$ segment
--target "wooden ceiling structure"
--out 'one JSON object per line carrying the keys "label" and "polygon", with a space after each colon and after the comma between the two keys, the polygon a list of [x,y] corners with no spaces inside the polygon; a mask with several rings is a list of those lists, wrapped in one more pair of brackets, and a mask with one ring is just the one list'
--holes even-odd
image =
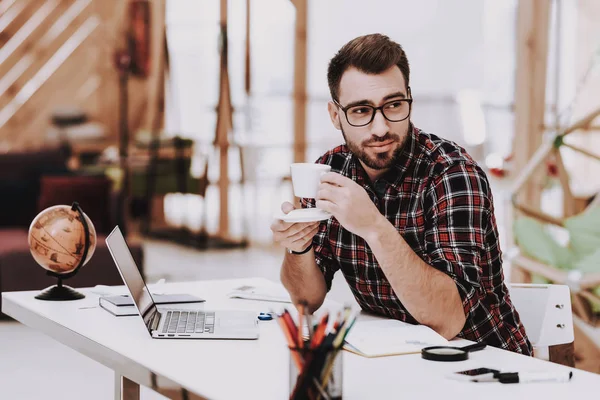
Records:
{"label": "wooden ceiling structure", "polygon": [[[517,25],[517,49],[515,89],[515,118],[513,142],[513,156],[514,160],[513,177],[516,181],[513,187],[513,200],[519,204],[534,208],[540,206],[541,187],[538,183],[545,172],[543,169],[523,172],[533,159],[539,158],[546,148],[551,147],[553,138],[560,135],[569,134],[569,138],[565,140],[565,147],[589,153],[590,158],[597,158],[600,153],[600,149],[596,148],[600,144],[594,132],[600,129],[600,100],[596,95],[600,86],[600,78],[588,80],[586,70],[597,57],[593,54],[600,51],[600,28],[593,18],[600,16],[600,4],[592,0],[582,0],[577,3],[578,11],[576,72],[578,90],[571,106],[571,122],[560,122],[556,115],[562,111],[557,109],[557,104],[551,105],[547,94],[550,23],[552,6],[557,7],[561,1],[545,0],[536,1],[522,0],[518,2]],[[598,167],[590,163],[581,164],[578,158],[565,165],[566,169],[582,174],[591,179],[599,172]],[[554,114],[555,124],[547,124],[550,108]],[[560,69],[556,69],[555,86],[559,86]],[[546,133],[550,134],[549,140],[543,140]],[[555,98],[561,94],[555,93]]]}
{"label": "wooden ceiling structure", "polygon": [[[598,60],[593,54],[600,51],[600,29],[594,21],[594,16],[600,16],[600,4],[591,0],[580,0],[577,5],[577,51],[576,64],[577,86],[575,96],[568,108],[571,117],[569,122],[561,121],[560,115],[564,114],[564,110],[559,110],[557,104],[551,104],[547,91],[549,78],[555,78],[555,99],[561,95],[558,91],[561,71],[556,67],[554,77],[548,75],[549,65],[548,61],[551,25],[552,7],[559,7],[560,1],[546,0],[534,1],[522,0],[518,2],[517,25],[517,51],[515,85],[515,115],[513,143],[513,159],[511,195],[505,224],[510,227],[514,218],[519,215],[528,215],[537,218],[543,215],[547,221],[551,217],[546,213],[540,212],[542,192],[548,171],[546,161],[556,166],[564,195],[562,218],[551,218],[559,224],[561,220],[583,210],[589,197],[600,191],[600,185],[594,183],[594,178],[600,172],[600,168],[596,160],[600,157],[600,135],[596,134],[600,125],[600,100],[594,95],[600,87],[600,77],[590,79],[589,74]],[[507,229],[507,247],[514,246],[512,231]],[[561,144],[562,152],[556,147],[559,139]],[[560,17],[560,8],[553,15]],[[560,58],[560,49],[554,50]],[[560,26],[558,22],[554,24],[556,30]],[[555,124],[547,123],[553,119]]]}
{"label": "wooden ceiling structure", "polygon": [[[0,84],[0,141],[5,151],[44,146],[50,118],[57,107],[75,106],[84,110],[92,120],[104,125],[106,137],[91,146],[101,149],[118,141],[119,123],[119,73],[115,65],[115,52],[127,46],[127,32],[132,27],[128,24],[129,2],[118,0],[0,0]],[[149,45],[152,56],[148,76],[131,76],[129,80],[129,131],[151,128],[155,112],[160,112],[158,92],[161,77],[157,66],[163,52],[161,39],[155,36],[162,33],[165,15],[165,0],[151,0],[150,5],[151,13]]]}
{"label": "wooden ceiling structure", "polygon": [[[517,63],[515,97],[515,126],[513,146],[514,166],[510,202],[506,221],[508,240],[504,247],[515,247],[511,232],[513,221],[522,216],[529,217],[544,224],[562,227],[566,219],[600,205],[600,182],[597,177],[600,171],[600,99],[597,95],[600,84],[600,77],[589,74],[600,61],[600,27],[597,23],[600,13],[600,3],[594,0],[581,0],[577,2],[576,67],[577,85],[575,98],[569,107],[571,120],[565,124],[557,115],[560,111],[554,105],[555,123],[548,127],[548,113],[549,103],[547,94],[550,21],[552,7],[560,7],[560,0],[520,0],[518,4],[517,43]],[[574,354],[577,367],[600,374],[600,343],[599,314],[594,314],[591,305],[600,301],[594,291],[600,284],[600,270],[583,274],[576,271],[565,271],[510,249],[511,281],[531,283],[533,276],[541,277],[552,283],[570,285],[574,314],[575,342],[570,351],[572,359]],[[541,201],[543,176],[548,174],[548,158],[554,164],[562,196],[562,216],[541,208]],[[574,176],[581,177],[585,188],[574,188]],[[558,68],[555,87],[561,77]],[[560,16],[560,8],[553,14]]]}

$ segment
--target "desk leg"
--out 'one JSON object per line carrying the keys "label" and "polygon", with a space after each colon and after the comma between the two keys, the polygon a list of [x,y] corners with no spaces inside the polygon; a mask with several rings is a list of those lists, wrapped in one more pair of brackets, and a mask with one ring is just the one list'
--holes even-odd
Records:
{"label": "desk leg", "polygon": [[565,344],[550,346],[549,349],[549,361],[568,366],[575,367],[575,358],[574,351],[575,349],[574,342],[569,343]]}
{"label": "desk leg", "polygon": [[115,379],[114,396],[115,400],[140,400],[140,388],[138,384],[119,374],[115,372]]}

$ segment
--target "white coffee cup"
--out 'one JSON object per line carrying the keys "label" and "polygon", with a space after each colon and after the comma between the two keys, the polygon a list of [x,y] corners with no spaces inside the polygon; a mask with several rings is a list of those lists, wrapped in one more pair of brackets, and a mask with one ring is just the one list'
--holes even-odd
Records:
{"label": "white coffee cup", "polygon": [[291,175],[293,186],[295,196],[303,198],[316,198],[321,176],[331,170],[331,166],[323,164],[307,163],[293,163],[291,166]]}

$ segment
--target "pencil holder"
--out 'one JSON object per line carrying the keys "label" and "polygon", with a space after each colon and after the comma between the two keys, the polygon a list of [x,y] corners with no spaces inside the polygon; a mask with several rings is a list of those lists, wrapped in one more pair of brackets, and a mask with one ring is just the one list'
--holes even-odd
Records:
{"label": "pencil holder", "polygon": [[333,348],[325,349],[320,349],[294,348],[290,347],[289,374],[289,380],[290,400],[298,400],[302,399],[315,400],[319,399],[328,400],[337,400],[342,399],[343,377],[343,357],[342,350]]}

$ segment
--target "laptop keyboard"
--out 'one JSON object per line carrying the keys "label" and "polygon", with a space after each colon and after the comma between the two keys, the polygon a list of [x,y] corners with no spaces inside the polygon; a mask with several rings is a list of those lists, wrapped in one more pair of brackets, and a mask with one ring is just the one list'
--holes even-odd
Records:
{"label": "laptop keyboard", "polygon": [[214,333],[215,313],[213,312],[181,311],[168,311],[166,315],[166,320],[161,333],[207,333],[209,334]]}

